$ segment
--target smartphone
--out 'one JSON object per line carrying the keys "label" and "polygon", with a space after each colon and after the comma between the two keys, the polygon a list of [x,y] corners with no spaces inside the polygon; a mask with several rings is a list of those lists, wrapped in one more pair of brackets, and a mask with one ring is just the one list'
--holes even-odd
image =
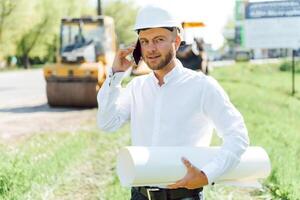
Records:
{"label": "smartphone", "polygon": [[138,65],[140,61],[142,56],[141,51],[141,46],[139,41],[138,39],[134,50],[132,56],[133,54],[134,61],[136,65]]}

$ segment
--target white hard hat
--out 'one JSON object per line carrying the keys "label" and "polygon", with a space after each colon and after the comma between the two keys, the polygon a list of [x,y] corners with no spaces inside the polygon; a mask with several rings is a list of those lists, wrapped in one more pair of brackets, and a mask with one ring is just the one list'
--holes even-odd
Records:
{"label": "white hard hat", "polygon": [[142,8],[141,8],[137,15],[134,30],[144,29],[148,28],[169,27],[176,27],[180,29],[181,29],[181,25],[180,21],[176,19],[176,18],[171,12],[164,8],[160,6],[156,5],[148,5]]}

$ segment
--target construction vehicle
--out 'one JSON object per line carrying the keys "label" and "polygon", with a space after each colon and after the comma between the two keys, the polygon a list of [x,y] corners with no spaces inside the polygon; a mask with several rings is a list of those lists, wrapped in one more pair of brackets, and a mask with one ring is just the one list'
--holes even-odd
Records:
{"label": "construction vehicle", "polygon": [[185,43],[186,38],[185,37],[186,31],[191,28],[201,28],[206,26],[203,22],[183,22],[182,25],[184,31],[183,36],[184,36],[183,41],[178,50],[176,55],[177,57],[182,63],[184,67],[194,70],[201,70],[203,73],[208,74],[208,60],[205,52],[204,45],[204,41],[203,39],[198,37],[194,37],[193,43],[189,44]]}
{"label": "construction vehicle", "polygon": [[106,78],[106,66],[111,66],[116,50],[116,39],[114,29],[114,23],[112,18],[104,16],[98,16],[96,17],[70,18],[64,18],[61,20],[60,43],[60,49],[56,64],[51,65],[44,67],[44,74],[46,81],[46,88],[48,103],[51,106],[93,107],[97,106],[97,92]]}

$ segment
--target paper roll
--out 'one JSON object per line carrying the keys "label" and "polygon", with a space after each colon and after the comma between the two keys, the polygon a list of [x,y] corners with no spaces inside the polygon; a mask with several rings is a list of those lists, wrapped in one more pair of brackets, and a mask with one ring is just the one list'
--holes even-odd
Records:
{"label": "paper roll", "polygon": [[[133,146],[129,147],[125,147],[119,152],[117,160],[117,173],[121,183],[124,186],[158,186],[167,185],[175,182],[184,177],[186,173],[186,169],[181,160],[182,157],[186,157],[195,166],[200,169],[201,168],[212,160],[214,156],[218,151],[220,147],[144,147]],[[271,168],[269,157],[264,149],[260,147],[249,147],[243,155],[242,155],[240,163],[236,167],[220,177],[216,183],[227,183],[235,184],[243,183],[244,187],[248,181],[252,185],[258,184],[257,180],[265,178],[270,174]]]}

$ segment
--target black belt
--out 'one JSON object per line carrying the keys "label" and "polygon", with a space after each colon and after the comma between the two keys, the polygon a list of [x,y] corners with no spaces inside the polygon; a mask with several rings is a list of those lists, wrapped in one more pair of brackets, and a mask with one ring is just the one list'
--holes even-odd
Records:
{"label": "black belt", "polygon": [[184,188],[172,189],[165,189],[154,187],[136,187],[132,188],[134,189],[142,194],[150,200],[169,200],[185,198],[198,196],[197,195],[201,192],[202,192],[203,188],[192,189],[192,190]]}

